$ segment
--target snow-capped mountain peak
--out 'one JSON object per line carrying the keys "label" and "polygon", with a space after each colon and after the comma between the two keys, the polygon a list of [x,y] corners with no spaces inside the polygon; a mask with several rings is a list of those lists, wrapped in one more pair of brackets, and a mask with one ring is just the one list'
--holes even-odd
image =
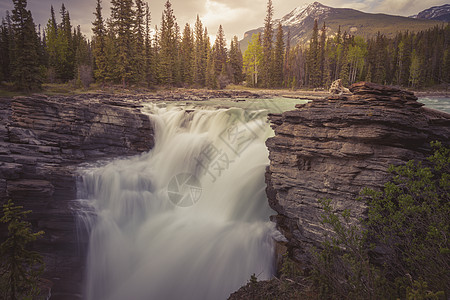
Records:
{"label": "snow-capped mountain peak", "polygon": [[314,18],[323,17],[329,12],[330,12],[331,8],[324,5],[318,2],[313,2],[313,3],[295,8],[295,9],[288,14],[283,17],[280,21],[283,26],[290,26],[298,24],[302,22],[308,17]]}
{"label": "snow-capped mountain peak", "polygon": [[420,19],[425,19],[440,20],[448,22],[450,21],[450,4],[443,4],[445,5],[431,7],[431,8],[424,10],[418,13],[419,14],[410,17]]}

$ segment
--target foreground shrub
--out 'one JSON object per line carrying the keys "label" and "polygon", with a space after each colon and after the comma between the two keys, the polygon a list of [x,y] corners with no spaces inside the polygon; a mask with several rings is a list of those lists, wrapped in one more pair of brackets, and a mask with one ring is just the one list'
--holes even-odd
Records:
{"label": "foreground shrub", "polygon": [[31,229],[31,224],[22,219],[32,211],[22,211],[23,206],[15,206],[11,199],[7,204],[3,205],[3,215],[0,219],[0,222],[8,224],[8,234],[7,238],[0,246],[0,298],[5,300],[28,299],[36,299],[41,292],[39,286],[40,277],[44,270],[43,257],[34,251],[28,250],[29,243],[34,241],[43,234],[42,230],[34,234]]}
{"label": "foreground shrub", "polygon": [[444,147],[439,143],[432,143],[435,153],[424,163],[411,161],[403,166],[391,166],[389,170],[393,175],[392,180],[385,184],[383,191],[379,192],[366,188],[362,194],[369,207],[368,217],[359,224],[351,224],[348,210],[338,214],[333,212],[330,200],[320,200],[324,209],[323,223],[331,227],[333,234],[324,241],[323,250],[315,250],[312,278],[322,298],[335,299],[447,299],[450,295],[450,242],[450,149]]}

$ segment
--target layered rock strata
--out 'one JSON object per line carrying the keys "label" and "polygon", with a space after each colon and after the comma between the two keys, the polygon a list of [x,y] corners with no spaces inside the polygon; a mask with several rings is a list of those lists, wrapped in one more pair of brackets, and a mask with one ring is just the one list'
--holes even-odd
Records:
{"label": "layered rock strata", "polygon": [[366,212],[366,203],[357,200],[359,192],[365,187],[380,189],[389,177],[387,170],[388,166],[402,164],[412,159],[423,159],[430,154],[430,141],[439,140],[446,144],[450,144],[450,114],[423,107],[412,93],[389,87],[362,82],[350,87],[351,94],[334,95],[327,98],[296,106],[296,110],[285,112],[281,115],[269,115],[276,135],[266,141],[270,154],[270,164],[266,173],[267,192],[270,204],[277,214],[274,218],[278,226],[288,240],[287,246],[296,259],[307,266],[308,259],[307,250],[312,246],[319,246],[328,229],[320,223],[322,211],[317,199],[329,198],[333,200],[333,208],[337,211],[349,209],[353,220],[364,217]]}
{"label": "layered rock strata", "polygon": [[[43,254],[46,262],[46,277],[53,282],[52,299],[80,299],[82,271],[84,260],[83,246],[77,236],[76,217],[72,208],[76,197],[76,182],[75,171],[79,163],[93,161],[127,155],[132,155],[147,151],[153,147],[153,129],[148,116],[141,113],[139,103],[124,97],[113,97],[102,95],[85,95],[70,97],[48,97],[44,96],[18,97],[11,99],[0,99],[0,199],[2,204],[8,199],[13,199],[15,203],[33,211],[30,217],[34,230],[45,230],[45,235],[36,245],[36,250]],[[4,227],[0,231],[4,237]]]}

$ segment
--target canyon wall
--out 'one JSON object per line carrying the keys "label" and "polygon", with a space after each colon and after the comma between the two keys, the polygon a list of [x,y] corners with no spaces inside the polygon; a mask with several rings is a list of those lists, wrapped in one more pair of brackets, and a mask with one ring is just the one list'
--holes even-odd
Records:
{"label": "canyon wall", "polygon": [[269,115],[276,135],[266,141],[269,151],[270,164],[266,172],[267,193],[270,205],[278,213],[273,218],[288,241],[286,245],[295,259],[307,267],[308,263],[308,249],[312,246],[319,246],[328,229],[320,223],[322,211],[317,199],[333,199],[332,205],[335,211],[350,210],[352,218],[355,222],[366,214],[366,203],[357,200],[358,195],[363,187],[380,189],[389,177],[387,170],[388,166],[402,164],[412,159],[422,160],[430,154],[430,141],[439,140],[448,145],[450,141],[450,114],[426,108],[422,105],[412,93],[394,88],[363,82],[351,85],[349,94],[337,95],[296,106],[295,110],[285,112],[281,115]]}
{"label": "canyon wall", "polygon": [[[76,203],[76,170],[79,163],[90,162],[127,155],[132,155],[147,151],[153,147],[153,129],[148,116],[141,113],[138,101],[126,97],[97,95],[90,94],[70,97],[55,96],[51,97],[37,95],[30,97],[17,97],[13,99],[0,98],[0,202],[4,203],[11,198],[15,203],[33,211],[29,218],[35,230],[45,230],[45,235],[36,245],[36,250],[43,254],[46,266],[44,277],[53,283],[52,299],[80,299],[84,259],[83,244],[86,240],[78,240],[76,222],[73,208]],[[2,238],[7,233],[4,226],[0,230]]]}

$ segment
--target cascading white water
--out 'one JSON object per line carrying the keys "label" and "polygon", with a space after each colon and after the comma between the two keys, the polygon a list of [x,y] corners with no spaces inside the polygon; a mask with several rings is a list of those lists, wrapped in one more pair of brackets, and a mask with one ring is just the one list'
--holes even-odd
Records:
{"label": "cascading white water", "polygon": [[81,188],[96,213],[85,221],[91,225],[86,280],[86,298],[90,300],[157,299],[225,299],[234,291],[247,282],[253,273],[260,279],[269,279],[274,272],[274,255],[273,238],[279,234],[268,220],[271,213],[265,193],[264,172],[269,162],[265,140],[272,133],[262,112],[248,113],[241,109],[198,109],[149,105],[146,109],[151,116],[155,129],[155,147],[149,152],[135,157],[116,160],[104,166],[83,170]]}

